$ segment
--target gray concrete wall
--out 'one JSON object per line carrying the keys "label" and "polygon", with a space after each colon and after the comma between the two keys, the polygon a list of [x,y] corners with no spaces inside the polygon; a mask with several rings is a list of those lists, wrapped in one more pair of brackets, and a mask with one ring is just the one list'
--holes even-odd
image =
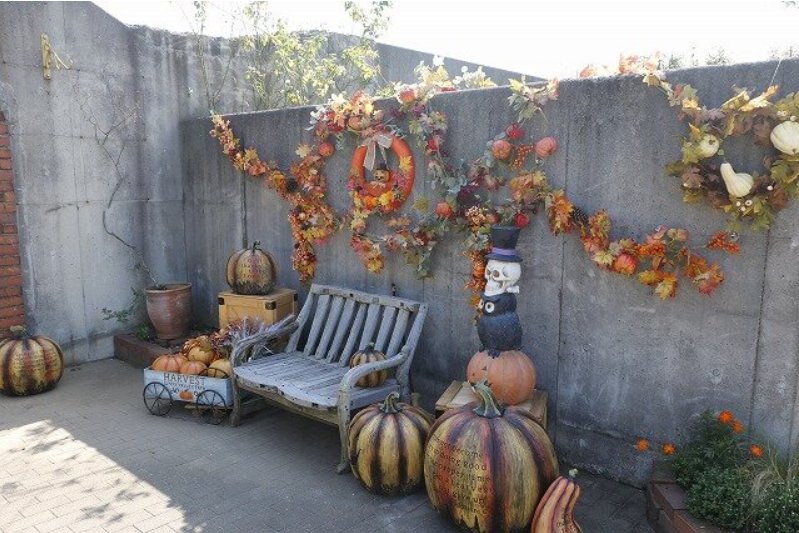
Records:
{"label": "gray concrete wall", "polygon": [[[795,205],[780,214],[771,232],[741,232],[742,254],[728,258],[715,253],[728,278],[713,297],[703,296],[684,282],[677,298],[663,303],[638,282],[595,269],[575,235],[552,237],[541,214],[523,231],[518,248],[524,259],[519,310],[525,329],[524,348],[539,369],[539,387],[550,391],[550,426],[561,459],[639,484],[645,479],[653,454],[639,454],[633,445],[640,436],[659,442],[673,441],[686,431],[689,418],[705,409],[727,409],[783,449],[796,447],[799,431],[796,420],[799,272],[795,259],[799,214]],[[615,222],[614,236],[643,236],[661,224],[688,228],[698,244],[726,225],[724,216],[707,207],[684,204],[677,180],[665,176],[662,166],[680,156],[679,138],[686,128],[658,90],[645,87],[637,77],[563,81],[558,100],[545,106],[546,120],[535,120],[533,135],[552,134],[562,147],[546,164],[549,179],[588,211],[606,207]],[[282,285],[303,290],[290,266],[291,238],[286,220],[287,205],[256,181],[243,178],[222,155],[216,140],[208,136],[209,120],[193,120],[182,123],[188,270],[201,316],[208,321],[216,319],[215,293],[225,289],[224,266],[228,255],[245,240],[259,239],[280,261]],[[401,295],[430,302],[431,310],[412,374],[413,384],[429,407],[452,380],[464,378],[467,363],[479,344],[464,288],[471,266],[461,255],[460,236],[450,235],[435,253],[435,278],[420,283],[399,257],[392,255],[382,275],[367,274],[348,245],[349,232],[341,232],[318,251],[317,281],[386,293],[395,282]],[[473,160],[481,155],[485,142],[516,117],[507,104],[507,88],[440,94],[433,103],[451,119],[447,147],[455,159]],[[284,111],[230,116],[235,133],[265,156],[287,167],[298,143],[311,140],[306,129],[309,107]],[[730,96],[733,84],[762,91],[774,74],[776,63],[765,63],[676,71],[670,78],[697,86],[706,106],[718,106]],[[331,201],[341,213],[348,207],[346,184],[352,145],[340,149],[326,168]],[[760,169],[763,154],[746,141],[727,143],[727,157],[738,169]],[[799,87],[799,61],[783,61],[775,79],[787,93]],[[419,172],[413,194],[437,198],[423,172]]]}
{"label": "gray concrete wall", "polygon": [[[122,179],[113,204],[106,212],[109,228],[138,248],[160,282],[191,278],[199,280],[196,294],[202,294],[205,286],[194,262],[187,262],[185,233],[200,229],[184,225],[184,189],[179,137],[179,119],[207,115],[209,107],[197,41],[193,36],[124,25],[89,2],[0,2],[0,104],[10,123],[17,192],[27,312],[32,330],[52,336],[64,345],[68,364],[112,356],[111,337],[122,328],[116,321],[103,321],[101,309],[124,309],[132,299],[132,291],[148,284],[133,253],[102,230],[102,216],[118,181]],[[247,66],[238,58],[230,62],[230,42],[212,38],[203,44],[209,91],[214,94],[224,84],[214,107],[228,112],[249,111],[253,99],[243,75]],[[225,218],[230,212],[219,208],[227,199],[210,189],[208,204],[200,207],[220,249],[242,241],[242,235],[212,232],[215,217]],[[51,80],[42,79],[40,34],[47,33],[54,51],[74,68],[53,71]],[[382,47],[398,64],[388,74],[409,82],[421,56],[415,52]],[[124,117],[131,118],[110,133],[103,147],[99,141]],[[199,213],[188,212],[192,222]],[[143,314],[132,322],[145,321]]]}

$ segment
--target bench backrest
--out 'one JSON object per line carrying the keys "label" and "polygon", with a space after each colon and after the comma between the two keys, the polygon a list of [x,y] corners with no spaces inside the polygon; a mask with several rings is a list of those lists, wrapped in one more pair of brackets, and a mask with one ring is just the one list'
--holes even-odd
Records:
{"label": "bench backrest", "polygon": [[367,347],[373,341],[376,349],[386,354],[387,359],[393,357],[405,347],[412,356],[420,336],[428,306],[422,303],[390,296],[376,295],[338,287],[313,284],[307,299],[297,319],[299,327],[290,338],[286,351],[291,352],[299,350],[301,340],[305,338],[302,355],[345,367],[354,353]]}

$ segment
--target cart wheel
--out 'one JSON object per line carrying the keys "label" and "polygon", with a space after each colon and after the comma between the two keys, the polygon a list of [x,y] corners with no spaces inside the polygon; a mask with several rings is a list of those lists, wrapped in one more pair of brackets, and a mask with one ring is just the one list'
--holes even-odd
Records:
{"label": "cart wheel", "polygon": [[167,387],[160,383],[156,382],[151,382],[144,387],[143,394],[143,398],[145,405],[151,414],[158,416],[164,416],[170,411],[172,404],[172,396]]}
{"label": "cart wheel", "polygon": [[206,423],[216,425],[220,424],[227,416],[229,413],[223,397],[217,392],[213,390],[204,390],[197,395],[195,405],[196,411]]}

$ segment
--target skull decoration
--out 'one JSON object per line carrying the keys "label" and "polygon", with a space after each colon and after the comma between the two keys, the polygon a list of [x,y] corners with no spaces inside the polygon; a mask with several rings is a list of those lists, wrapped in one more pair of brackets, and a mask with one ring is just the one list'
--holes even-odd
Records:
{"label": "skull decoration", "polygon": [[521,274],[521,267],[520,263],[514,262],[508,262],[491,259],[486,263],[485,273],[486,285],[484,291],[485,296],[492,296],[504,293],[518,293],[519,291],[517,284]]}

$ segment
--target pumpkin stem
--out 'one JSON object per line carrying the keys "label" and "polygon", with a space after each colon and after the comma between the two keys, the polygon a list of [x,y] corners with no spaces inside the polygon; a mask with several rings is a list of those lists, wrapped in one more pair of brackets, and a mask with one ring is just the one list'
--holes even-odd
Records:
{"label": "pumpkin stem", "polygon": [[382,413],[389,414],[396,414],[402,411],[402,410],[398,404],[399,396],[399,392],[392,392],[388,394],[383,403],[379,408]]}
{"label": "pumpkin stem", "polygon": [[503,416],[504,412],[504,408],[496,399],[492,390],[491,390],[487,379],[484,379],[479,382],[472,385],[473,390],[481,397],[481,401],[480,405],[473,409],[473,412],[479,416],[487,418],[498,418]]}
{"label": "pumpkin stem", "polygon": [[252,250],[253,252],[259,247],[261,243],[259,240],[255,240],[253,243]]}
{"label": "pumpkin stem", "polygon": [[18,340],[20,339],[29,338],[29,335],[25,326],[10,326],[9,330],[12,337]]}
{"label": "pumpkin stem", "polygon": [[367,349],[372,350],[374,350],[375,344],[375,342],[370,341],[367,345]]}

